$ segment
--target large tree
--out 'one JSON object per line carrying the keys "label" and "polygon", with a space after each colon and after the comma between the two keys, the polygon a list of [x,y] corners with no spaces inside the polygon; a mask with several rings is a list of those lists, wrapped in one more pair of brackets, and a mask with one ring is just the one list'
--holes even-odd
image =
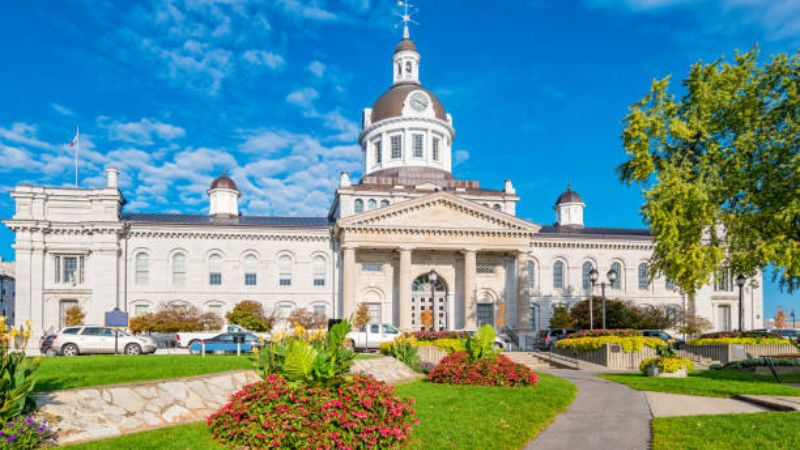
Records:
{"label": "large tree", "polygon": [[779,54],[760,65],[758,49],[742,54],[737,53],[732,64],[720,59],[711,63],[697,62],[684,80],[681,99],[670,93],[670,77],[654,81],[649,94],[632,106],[624,122],[623,140],[628,159],[617,169],[623,182],[642,184],[645,200],[641,211],[656,240],[650,268],[654,275],[666,275],[691,297],[723,266],[728,266],[737,274],[752,275],[771,264],[784,287],[797,288],[800,275],[800,52],[794,55]]}

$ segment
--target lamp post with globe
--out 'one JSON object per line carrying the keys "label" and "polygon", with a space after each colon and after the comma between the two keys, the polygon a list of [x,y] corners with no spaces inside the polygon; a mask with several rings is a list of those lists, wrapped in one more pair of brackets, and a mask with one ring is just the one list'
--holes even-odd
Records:
{"label": "lamp post with globe", "polygon": [[[602,308],[602,329],[606,330],[606,299],[605,290],[606,286],[613,286],[618,277],[618,273],[613,269],[608,271],[606,275],[609,283],[603,282],[599,283],[601,288]],[[588,272],[593,287],[596,285],[599,278],[599,272],[594,268]],[[590,297],[590,323],[593,317],[592,311],[591,296]],[[593,329],[591,325],[589,329]]]}

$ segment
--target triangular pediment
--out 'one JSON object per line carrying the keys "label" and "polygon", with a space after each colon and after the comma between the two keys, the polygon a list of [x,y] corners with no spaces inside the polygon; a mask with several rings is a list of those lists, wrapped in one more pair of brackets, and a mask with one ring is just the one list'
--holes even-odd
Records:
{"label": "triangular pediment", "polygon": [[540,225],[500,212],[447,192],[438,192],[420,197],[396,203],[390,206],[347,217],[339,220],[339,227],[364,227],[465,230],[488,231],[498,231],[539,232]]}

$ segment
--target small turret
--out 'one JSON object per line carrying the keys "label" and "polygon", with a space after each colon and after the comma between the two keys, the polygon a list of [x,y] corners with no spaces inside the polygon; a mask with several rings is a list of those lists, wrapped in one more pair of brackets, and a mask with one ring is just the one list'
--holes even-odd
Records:
{"label": "small turret", "polygon": [[585,204],[577,192],[573,191],[568,184],[566,191],[558,197],[554,206],[556,213],[556,225],[566,227],[584,227],[583,216],[583,212]]}
{"label": "small turret", "polygon": [[210,189],[207,191],[210,199],[210,205],[209,214],[215,216],[239,216],[238,205],[238,199],[240,195],[235,182],[227,176],[226,172],[223,170],[222,174],[212,182]]}

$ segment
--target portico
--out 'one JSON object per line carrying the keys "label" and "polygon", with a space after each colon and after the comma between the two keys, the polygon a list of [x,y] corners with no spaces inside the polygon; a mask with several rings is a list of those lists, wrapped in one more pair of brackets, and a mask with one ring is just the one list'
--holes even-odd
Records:
{"label": "portico", "polygon": [[[517,309],[527,313],[528,292],[524,289],[527,259],[531,236],[539,230],[537,225],[474,203],[447,192],[436,192],[422,197],[397,203],[388,207],[340,219],[335,228],[342,249],[342,316],[349,317],[361,303],[368,303],[376,312],[380,308],[381,320],[392,322],[405,331],[423,328],[475,329],[479,324],[479,305],[491,305],[491,310],[484,308],[483,322],[491,320],[493,325],[524,329],[528,323],[524,318],[509,322]],[[432,295],[429,286],[420,284],[420,278],[431,270],[437,272],[439,287]],[[423,311],[433,308],[433,317],[429,324],[422,323]]]}

